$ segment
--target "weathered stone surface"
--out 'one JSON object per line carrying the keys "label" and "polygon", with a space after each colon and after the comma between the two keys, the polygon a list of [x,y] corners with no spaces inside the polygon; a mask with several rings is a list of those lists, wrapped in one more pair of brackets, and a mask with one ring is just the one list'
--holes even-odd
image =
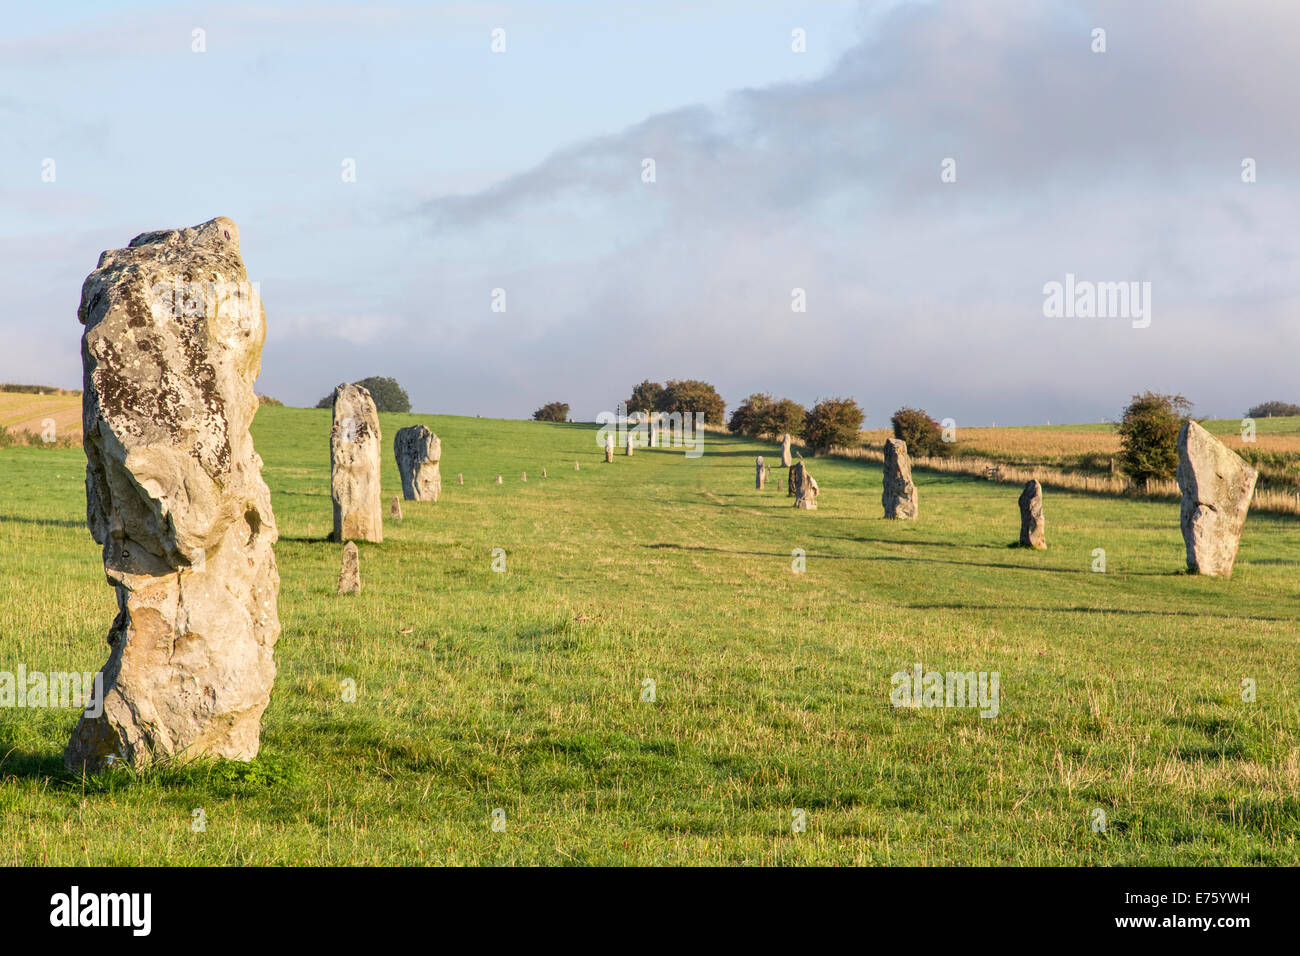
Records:
{"label": "weathered stone surface", "polygon": [[918,495],[912,480],[910,459],[905,442],[891,437],[885,443],[884,453],[885,457],[882,502],[885,517],[891,519],[915,519],[918,515]]}
{"label": "weathered stone surface", "polygon": [[755,484],[756,490],[763,490],[766,474],[763,458],[758,456],[755,463],[756,468],[755,479]]}
{"label": "weathered stone surface", "polygon": [[331,493],[333,504],[333,537],[334,541],[357,540],[382,542],[382,523],[380,469],[380,449],[381,435],[375,405],[367,389],[346,382],[335,388],[333,402],[333,421],[330,437],[331,463]]}
{"label": "weathered stone surface", "polygon": [[441,490],[440,460],[441,446],[440,440],[426,425],[417,425],[398,429],[394,441],[394,452],[402,484],[403,494],[406,500],[437,501]]}
{"label": "weathered stone surface", "polygon": [[259,751],[261,715],[267,705],[276,671],[272,653],[280,632],[277,604],[280,584],[273,549],[278,530],[249,429],[259,403],[254,393],[266,328],[261,302],[246,276],[235,222],[220,217],[197,227],[140,234],[124,249],[105,252],[83,286],[78,318],[85,327],[82,341],[84,437],[88,526],[102,549],[107,581],[116,588],[119,612],[107,636],[111,652],[103,671],[102,715],[81,717],[64,755],[69,770],[98,772],[111,763],[136,766],[203,755],[249,760]]}
{"label": "weathered stone surface", "polygon": [[393,495],[390,502],[390,518],[396,520],[402,520],[401,500],[398,495]]}
{"label": "weathered stone surface", "polygon": [[1021,525],[1019,541],[1020,546],[1046,550],[1045,529],[1045,519],[1043,513],[1041,484],[1036,480],[1029,480],[1018,498],[1021,517]]}
{"label": "weathered stone surface", "polygon": [[1179,463],[1177,471],[1177,482],[1182,493],[1181,512],[1181,528],[1185,543],[1187,568],[1194,573],[1230,578],[1258,473],[1240,457],[1221,443],[1195,422],[1189,421],[1183,425],[1178,438]]}
{"label": "weathered stone surface", "polygon": [[792,466],[789,473],[789,486],[796,499],[794,505],[797,509],[816,510],[819,488],[816,481],[807,470],[802,460],[798,460]]}
{"label": "weathered stone surface", "polygon": [[782,436],[781,462],[781,466],[785,468],[790,468],[792,463],[791,450],[791,436],[787,433]]}
{"label": "weathered stone surface", "polygon": [[606,463],[612,463],[614,454],[614,440],[612,435],[606,437],[605,449],[605,459]]}
{"label": "weathered stone surface", "polygon": [[361,590],[361,581],[359,563],[359,551],[354,541],[347,541],[343,549],[337,593],[341,595],[358,594]]}

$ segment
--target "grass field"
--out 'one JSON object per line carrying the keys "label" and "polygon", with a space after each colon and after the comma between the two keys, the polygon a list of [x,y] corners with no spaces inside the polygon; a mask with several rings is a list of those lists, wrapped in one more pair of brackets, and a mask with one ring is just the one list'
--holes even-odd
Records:
{"label": "grass field", "polygon": [[[865,461],[811,461],[822,492],[818,512],[797,512],[775,487],[753,491],[753,455],[775,449],[712,433],[699,460],[661,448],[603,465],[592,427],[431,416],[381,415],[386,443],[401,425],[426,422],[443,438],[444,497],[437,504],[404,502],[404,520],[386,523],[384,544],[360,544],[364,593],[351,599],[334,595],[341,548],[329,542],[328,411],[262,408],[253,429],[280,526],[280,669],[257,760],[78,778],[63,772],[61,754],[77,715],[71,710],[0,709],[0,864],[707,863],[786,864],[1300,864],[1300,520],[1252,514],[1230,582],[1185,575],[1177,503],[1047,492],[1048,552],[1008,548],[1019,530],[1015,489],[963,476],[917,473],[922,517],[906,524],[881,519],[879,466]],[[116,605],[84,521],[84,458],[78,449],[0,449],[0,670],[97,670]],[[926,670],[999,672],[1000,713],[988,720],[969,709],[891,707],[891,675],[921,662]],[[394,463],[384,455],[386,497],[399,489]],[[506,549],[506,573],[492,572],[492,548]],[[792,573],[793,549],[806,550],[806,573]],[[1256,681],[1256,701],[1242,701],[1242,679]],[[343,700],[344,679],[357,681],[357,701]],[[794,811],[806,812],[806,832],[791,831]],[[1106,572],[1093,572],[1095,548],[1105,549]],[[1107,815],[1105,832],[1092,831],[1094,808]],[[641,701],[644,680],[654,680],[656,701]],[[506,830],[492,830],[494,809],[505,810]],[[191,828],[200,807],[207,829]]]}

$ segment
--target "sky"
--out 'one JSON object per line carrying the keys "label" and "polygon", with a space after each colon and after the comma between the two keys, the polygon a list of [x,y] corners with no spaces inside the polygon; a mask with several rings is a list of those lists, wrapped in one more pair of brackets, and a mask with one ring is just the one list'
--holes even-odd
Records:
{"label": "sky", "polygon": [[[5,3],[0,46],[0,381],[80,387],[79,288],[103,249],[123,247],[135,234],[228,216],[239,223],[245,264],[267,307],[268,335],[258,390],[293,405],[312,405],[340,382],[384,374],[400,380],[418,412],[523,418],[548,401],[566,401],[579,421],[613,409],[643,379],[701,378],[716,385],[730,408],[758,390],[801,401],[853,396],[878,428],[903,404],[969,425],[1113,420],[1136,391],[1182,392],[1202,416],[1232,417],[1265,400],[1300,401],[1300,121],[1300,5],[1290,0],[887,0],[599,0],[348,4],[103,2]],[[1137,283],[1147,316],[1048,314],[1046,288],[1073,283]]]}

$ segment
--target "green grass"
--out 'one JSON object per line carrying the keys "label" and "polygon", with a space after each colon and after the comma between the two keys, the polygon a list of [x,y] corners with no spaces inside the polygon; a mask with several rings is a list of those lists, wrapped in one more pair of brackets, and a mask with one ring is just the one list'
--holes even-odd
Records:
{"label": "green grass", "polygon": [[[712,435],[702,459],[658,449],[603,465],[592,427],[431,416],[381,415],[386,442],[400,425],[425,421],[443,438],[444,497],[437,504],[407,502],[380,545],[361,544],[363,594],[334,595],[341,548],[329,542],[328,411],[263,407],[254,428],[281,531],[280,674],[264,722],[262,754],[251,764],[199,764],[84,779],[64,773],[60,759],[76,713],[0,709],[0,864],[702,863],[801,864],[1300,864],[1299,522],[1252,514],[1231,582],[1185,575],[1177,504],[1048,493],[1047,553],[1008,548],[1019,530],[1016,491],[974,479],[920,474],[921,520],[905,524],[881,519],[879,466],[832,459],[809,463],[823,491],[818,512],[796,512],[776,489],[753,491],[753,456],[774,448]],[[0,670],[97,670],[116,603],[83,520],[83,456],[76,450],[16,447],[0,453]],[[927,669],[1000,672],[1000,715],[983,720],[973,710],[891,708],[890,675],[921,661]],[[384,454],[386,497],[399,489],[394,462]],[[807,551],[807,573],[791,573],[793,548]],[[1105,809],[1108,831],[1092,833],[1089,812]],[[1257,702],[1241,701],[1241,679],[1257,681]],[[507,573],[490,570],[495,547],[507,550]],[[1093,548],[1105,548],[1107,572],[1092,573]],[[807,832],[791,832],[793,809],[806,810]],[[656,682],[657,702],[640,702],[643,679]],[[357,681],[357,702],[342,701],[343,679]],[[491,830],[493,808],[506,810],[506,832]],[[193,809],[206,811],[206,832],[191,832]]]}

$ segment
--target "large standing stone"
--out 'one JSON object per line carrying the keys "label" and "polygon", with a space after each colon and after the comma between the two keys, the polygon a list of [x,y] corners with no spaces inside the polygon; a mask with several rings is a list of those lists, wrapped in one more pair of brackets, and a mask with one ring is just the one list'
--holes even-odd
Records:
{"label": "large standing stone", "polygon": [[801,459],[793,464],[789,473],[789,486],[796,499],[794,505],[797,509],[816,510],[819,491],[817,483],[807,470]]}
{"label": "large standing stone", "polygon": [[344,546],[342,557],[337,593],[341,595],[359,594],[361,590],[361,581],[359,563],[359,551],[354,541],[348,541]]}
{"label": "large standing stone", "polygon": [[792,462],[791,451],[791,434],[785,433],[782,438],[781,461],[781,466],[787,468],[791,467]]}
{"label": "large standing stone", "polygon": [[402,484],[403,494],[406,500],[437,501],[441,490],[440,462],[441,448],[440,439],[425,425],[417,425],[398,429],[394,441],[394,452]]}
{"label": "large standing stone", "polygon": [[763,458],[760,456],[756,458],[755,467],[756,467],[755,478],[755,484],[756,490],[763,490],[766,474]]}
{"label": "large standing stone", "polygon": [[1019,498],[1019,505],[1021,517],[1021,525],[1019,542],[1021,546],[1039,549],[1046,549],[1045,530],[1045,519],[1043,513],[1041,484],[1036,480],[1030,480],[1025,486]]}
{"label": "large standing stone", "polygon": [[83,286],[78,318],[85,328],[82,340],[87,523],[102,552],[107,582],[115,587],[119,611],[107,636],[111,652],[103,671],[102,714],[81,717],[67,748],[64,762],[73,771],[97,772],[112,763],[142,766],[165,759],[210,755],[249,761],[259,752],[260,722],[276,674],[272,652],[280,633],[277,605],[279,580],[273,549],[278,531],[249,428],[259,404],[254,392],[265,336],[265,317],[257,292],[247,281],[235,222],[222,217],[192,228],[141,234],[124,249],[104,252]]}
{"label": "large standing stone", "polygon": [[1183,425],[1178,438],[1179,463],[1177,471],[1177,481],[1182,493],[1181,512],[1181,527],[1186,547],[1186,559],[1189,572],[1230,577],[1235,560],[1244,523],[1257,478],[1257,472],[1240,457],[1217,440],[1198,424],[1189,420]]}
{"label": "large standing stone", "polygon": [[368,390],[361,386],[345,383],[336,387],[333,399],[333,421],[330,438],[331,460],[331,491],[333,503],[333,539],[337,541],[354,540],[382,542],[382,524],[380,466],[380,431],[375,404]]}
{"label": "large standing stone", "polygon": [[885,443],[884,454],[885,458],[882,502],[885,517],[891,519],[915,519],[918,514],[918,495],[912,480],[910,459],[905,442],[891,437]]}

